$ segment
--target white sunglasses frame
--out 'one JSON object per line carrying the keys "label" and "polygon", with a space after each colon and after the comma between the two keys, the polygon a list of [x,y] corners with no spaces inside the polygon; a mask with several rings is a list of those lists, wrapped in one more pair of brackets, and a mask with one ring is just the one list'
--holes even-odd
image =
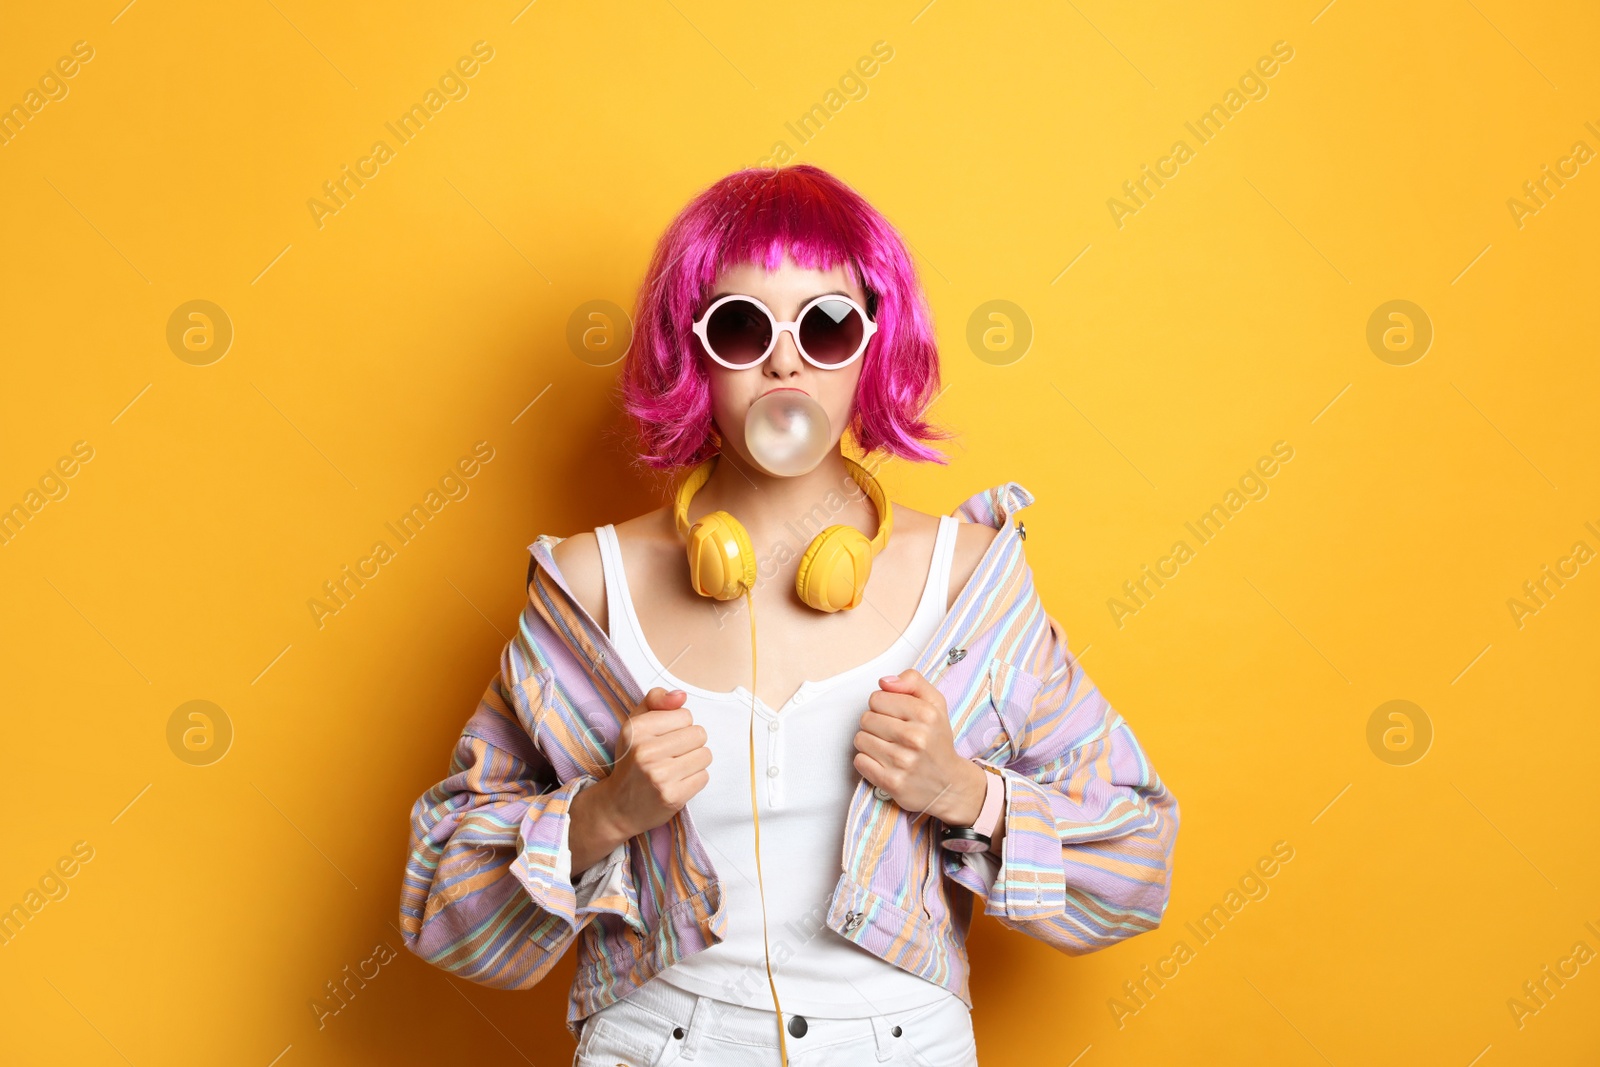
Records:
{"label": "white sunglasses frame", "polygon": [[[836,293],[820,294],[803,305],[794,321],[780,321],[763,301],[748,294],[725,294],[712,303],[692,326],[692,331],[700,341],[703,349],[716,363],[730,370],[746,370],[761,366],[772,354],[782,333],[786,330],[790,332],[794,340],[796,350],[805,362],[821,370],[832,371],[847,367],[862,357],[868,344],[878,328],[865,309],[851,297]],[[712,313],[722,305],[736,299],[754,304],[767,316],[772,326],[771,339],[765,352],[757,359],[747,364],[739,365],[731,364],[716,354],[707,337],[707,324]],[[856,352],[840,363],[824,364],[817,361],[806,352],[799,333],[799,324],[814,306],[828,300],[842,301],[856,311],[862,318],[864,325],[863,339]]]}

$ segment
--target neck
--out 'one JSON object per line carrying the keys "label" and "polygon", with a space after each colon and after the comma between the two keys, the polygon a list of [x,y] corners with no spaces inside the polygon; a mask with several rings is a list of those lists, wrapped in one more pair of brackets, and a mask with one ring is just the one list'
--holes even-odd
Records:
{"label": "neck", "polygon": [[769,558],[786,542],[796,556],[817,533],[832,524],[852,525],[871,538],[877,531],[878,516],[872,501],[852,477],[841,453],[834,447],[814,470],[792,478],[769,475],[734,453],[723,451],[712,474],[690,503],[689,521],[716,510],[725,510],[737,518],[750,534],[757,557]]}

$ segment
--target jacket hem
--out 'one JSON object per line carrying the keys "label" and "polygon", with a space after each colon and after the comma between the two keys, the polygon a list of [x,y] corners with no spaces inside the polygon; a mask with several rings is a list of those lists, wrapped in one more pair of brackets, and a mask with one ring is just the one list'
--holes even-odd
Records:
{"label": "jacket hem", "polygon": [[[720,897],[720,882],[714,880],[702,889],[674,904],[662,914],[650,937],[640,941],[631,960],[619,960],[614,953],[610,959],[618,977],[609,984],[601,979],[602,959],[591,955],[580,964],[572,985],[566,1027],[576,1037],[582,1019],[620,1000],[678,961],[723,939],[716,931],[719,915],[710,909],[709,898]],[[604,925],[598,920],[591,926],[598,930]]]}

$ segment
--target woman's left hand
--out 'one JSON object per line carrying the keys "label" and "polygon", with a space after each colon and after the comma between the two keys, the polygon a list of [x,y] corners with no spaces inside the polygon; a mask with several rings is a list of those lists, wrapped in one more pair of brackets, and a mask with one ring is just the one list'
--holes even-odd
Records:
{"label": "woman's left hand", "polygon": [[986,788],[986,771],[956,752],[946,702],[941,692],[913,668],[879,679],[880,690],[871,694],[854,741],[853,767],[872,784],[887,791],[899,806],[913,812],[925,811],[950,826],[967,827],[978,818]]}

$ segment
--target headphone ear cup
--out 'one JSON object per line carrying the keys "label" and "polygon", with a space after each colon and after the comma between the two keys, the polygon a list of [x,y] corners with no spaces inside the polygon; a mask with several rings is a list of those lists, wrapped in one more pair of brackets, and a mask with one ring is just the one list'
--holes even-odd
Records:
{"label": "headphone ear cup", "polygon": [[796,593],[810,607],[829,613],[856,608],[860,603],[871,572],[872,554],[870,540],[854,527],[840,524],[828,527],[813,540],[802,559],[796,577]]}
{"label": "headphone ear cup", "polygon": [[724,601],[741,597],[746,589],[753,589],[756,576],[756,562],[752,544],[745,528],[728,512],[719,510],[709,514],[695,523],[688,535],[687,548],[692,588],[701,595]]}

